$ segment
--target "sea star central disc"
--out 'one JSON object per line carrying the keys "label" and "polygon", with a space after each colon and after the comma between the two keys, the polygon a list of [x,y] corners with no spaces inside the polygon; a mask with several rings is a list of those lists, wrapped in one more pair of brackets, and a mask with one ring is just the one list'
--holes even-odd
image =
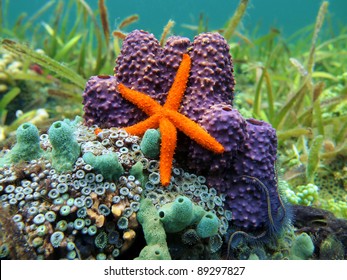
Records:
{"label": "sea star central disc", "polygon": [[181,131],[193,140],[203,147],[216,153],[220,153],[224,152],[224,147],[203,128],[198,124],[177,111],[178,110],[186,88],[191,64],[191,60],[188,54],[183,54],[182,60],[178,69],[173,83],[168,93],[167,100],[163,106],[146,94],[129,88],[122,83],[118,84],[118,91],[124,98],[138,107],[150,117],[134,125],[124,128],[129,134],[140,136],[144,134],[147,129],[154,128],[159,128],[161,135],[160,162],[160,177],[162,185],[167,186],[170,182],[173,157],[177,142],[177,129]]}

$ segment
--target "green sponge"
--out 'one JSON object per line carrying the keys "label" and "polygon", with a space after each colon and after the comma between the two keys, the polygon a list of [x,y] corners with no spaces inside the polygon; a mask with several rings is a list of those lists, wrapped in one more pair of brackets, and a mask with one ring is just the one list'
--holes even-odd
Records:
{"label": "green sponge", "polygon": [[178,196],[173,202],[163,205],[158,212],[160,219],[164,226],[166,232],[173,233],[181,231],[189,226],[197,224],[197,231],[198,235],[202,238],[210,237],[217,234],[219,226],[219,219],[213,213],[207,212],[200,206],[193,204],[191,200],[184,196]]}
{"label": "green sponge", "polygon": [[116,153],[111,152],[111,153],[96,156],[90,152],[83,155],[83,159],[86,163],[91,165],[97,172],[102,174],[105,179],[109,181],[117,181],[119,178],[124,172],[124,170],[122,166],[119,162]]}
{"label": "green sponge", "polygon": [[201,238],[205,238],[213,236],[217,234],[218,233],[219,225],[219,220],[215,214],[211,213],[206,213],[201,219],[198,224],[196,229],[197,233]]}
{"label": "green sponge", "polygon": [[305,260],[312,256],[312,255],[314,251],[314,245],[310,236],[306,233],[301,233],[301,234],[297,236],[290,250],[290,259],[299,260]]}
{"label": "green sponge", "polygon": [[59,172],[63,172],[67,171],[72,170],[73,165],[79,156],[80,154],[80,147],[77,142],[74,136],[72,127],[65,122],[61,121],[57,121],[52,124],[48,131],[49,138],[53,148],[52,151],[52,166]]}
{"label": "green sponge", "polygon": [[129,174],[134,176],[141,184],[142,186],[144,185],[145,177],[143,171],[143,165],[139,160],[137,163],[133,165],[129,171]]}
{"label": "green sponge", "polygon": [[30,123],[25,123],[18,127],[16,132],[16,136],[17,142],[15,146],[12,149],[10,153],[10,160],[12,163],[16,163],[22,160],[25,161],[29,161],[40,157],[43,153],[42,148],[41,150],[40,145],[39,132],[36,126]]}
{"label": "green sponge", "polygon": [[148,199],[141,200],[140,208],[137,214],[138,220],[142,226],[145,238],[147,245],[142,249],[138,258],[135,259],[139,260],[171,260],[166,240],[166,234],[162,224],[159,219],[157,211],[152,202]]}
{"label": "green sponge", "polygon": [[148,129],[144,134],[141,142],[140,145],[141,150],[146,157],[155,158],[159,155],[160,147],[160,134],[158,130],[154,129]]}
{"label": "green sponge", "polygon": [[193,204],[189,198],[182,196],[180,196],[175,199],[175,201],[164,205],[160,208],[159,215],[161,221],[164,225],[166,232],[173,233],[178,232],[184,229],[191,224],[193,217]]}

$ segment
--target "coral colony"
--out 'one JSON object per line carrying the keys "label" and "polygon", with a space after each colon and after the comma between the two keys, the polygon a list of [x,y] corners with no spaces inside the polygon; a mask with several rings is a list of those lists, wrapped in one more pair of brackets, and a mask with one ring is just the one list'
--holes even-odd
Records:
{"label": "coral colony", "polygon": [[[268,123],[254,119],[246,119],[233,107],[234,89],[233,65],[226,40],[217,33],[199,34],[192,43],[187,38],[172,36],[162,48],[154,36],[144,31],[135,30],[126,36],[114,70],[115,74],[94,76],[88,80],[83,95],[85,117],[54,122],[46,133],[40,133],[34,125],[26,123],[17,129],[17,142],[13,148],[4,152],[1,159],[0,180],[2,211],[10,214],[1,218],[1,223],[15,225],[9,228],[11,239],[2,238],[1,258],[56,259],[109,259],[126,258],[149,259],[215,259],[235,256],[240,244],[264,244],[278,239],[291,220],[288,211],[279,194],[275,169],[277,143],[276,132]],[[297,258],[308,258],[312,253],[312,240],[307,236],[298,236],[291,255]],[[306,243],[307,252],[300,252],[300,243]],[[260,259],[264,254],[259,249],[255,255]]]}

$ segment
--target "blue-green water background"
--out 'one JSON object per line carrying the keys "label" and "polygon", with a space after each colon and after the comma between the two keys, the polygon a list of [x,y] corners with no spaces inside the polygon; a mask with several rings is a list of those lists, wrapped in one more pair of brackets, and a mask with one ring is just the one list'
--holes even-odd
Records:
{"label": "blue-green water background", "polygon": [[[159,38],[163,28],[170,18],[176,22],[174,30],[174,34],[192,37],[195,33],[181,26],[184,24],[193,25],[198,24],[200,14],[204,14],[204,18],[208,20],[208,30],[221,29],[233,13],[239,3],[239,0],[129,0],[125,1],[111,0],[105,0],[108,9],[110,25],[113,30],[121,20],[134,13],[139,14],[140,20],[135,24],[128,27],[127,31],[137,28],[146,30],[153,33]],[[250,0],[250,4],[244,17],[240,29],[245,34],[250,34],[256,30],[257,35],[266,34],[273,27],[279,29],[283,36],[287,37],[304,27],[314,24],[322,0]],[[343,26],[347,26],[347,19],[346,15],[347,7],[347,0],[330,0],[328,17],[324,28],[329,30],[329,37],[341,32]],[[7,22],[11,27],[22,12],[27,13],[29,18],[34,13],[48,1],[38,0],[9,0],[9,9]],[[47,12],[38,19],[40,21],[49,21],[55,7],[51,7],[50,12]],[[85,0],[93,9],[97,10],[97,0]],[[72,9],[70,13],[75,13]],[[69,1],[65,1],[67,5]]]}

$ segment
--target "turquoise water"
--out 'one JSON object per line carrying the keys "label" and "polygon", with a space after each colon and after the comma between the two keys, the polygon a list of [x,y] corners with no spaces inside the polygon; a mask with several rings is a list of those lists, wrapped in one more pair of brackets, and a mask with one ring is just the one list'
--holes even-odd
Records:
{"label": "turquoise water", "polygon": [[[129,26],[127,31],[136,28],[143,29],[153,33],[158,37],[161,33],[163,28],[169,19],[173,19],[177,23],[173,31],[177,34],[191,37],[195,34],[182,25],[198,25],[200,13],[207,19],[209,30],[219,29],[223,26],[233,13],[239,2],[238,0],[202,0],[198,1],[190,0],[183,1],[171,0],[154,0],[110,1],[105,1],[109,11],[109,20],[112,28],[115,28],[119,22],[127,16],[136,13],[140,15],[140,20],[135,24]],[[245,16],[244,16],[242,29],[246,34],[256,29],[259,34],[265,34],[273,27],[279,28],[284,36],[288,36],[300,29],[314,23],[317,12],[322,1],[320,0],[297,0],[287,1],[265,0],[251,0]],[[9,0],[9,6],[8,23],[13,25],[20,14],[27,13],[28,17],[36,12],[42,5],[49,1],[33,0],[29,1],[25,0]],[[336,34],[340,27],[347,25],[347,19],[344,11],[347,11],[347,1],[343,0],[330,0],[327,29],[332,27]],[[97,9],[97,1],[85,0],[93,9]],[[51,13],[47,12],[38,20],[42,21],[49,20]],[[50,8],[53,12],[54,6]],[[72,9],[70,13],[75,13]]]}

